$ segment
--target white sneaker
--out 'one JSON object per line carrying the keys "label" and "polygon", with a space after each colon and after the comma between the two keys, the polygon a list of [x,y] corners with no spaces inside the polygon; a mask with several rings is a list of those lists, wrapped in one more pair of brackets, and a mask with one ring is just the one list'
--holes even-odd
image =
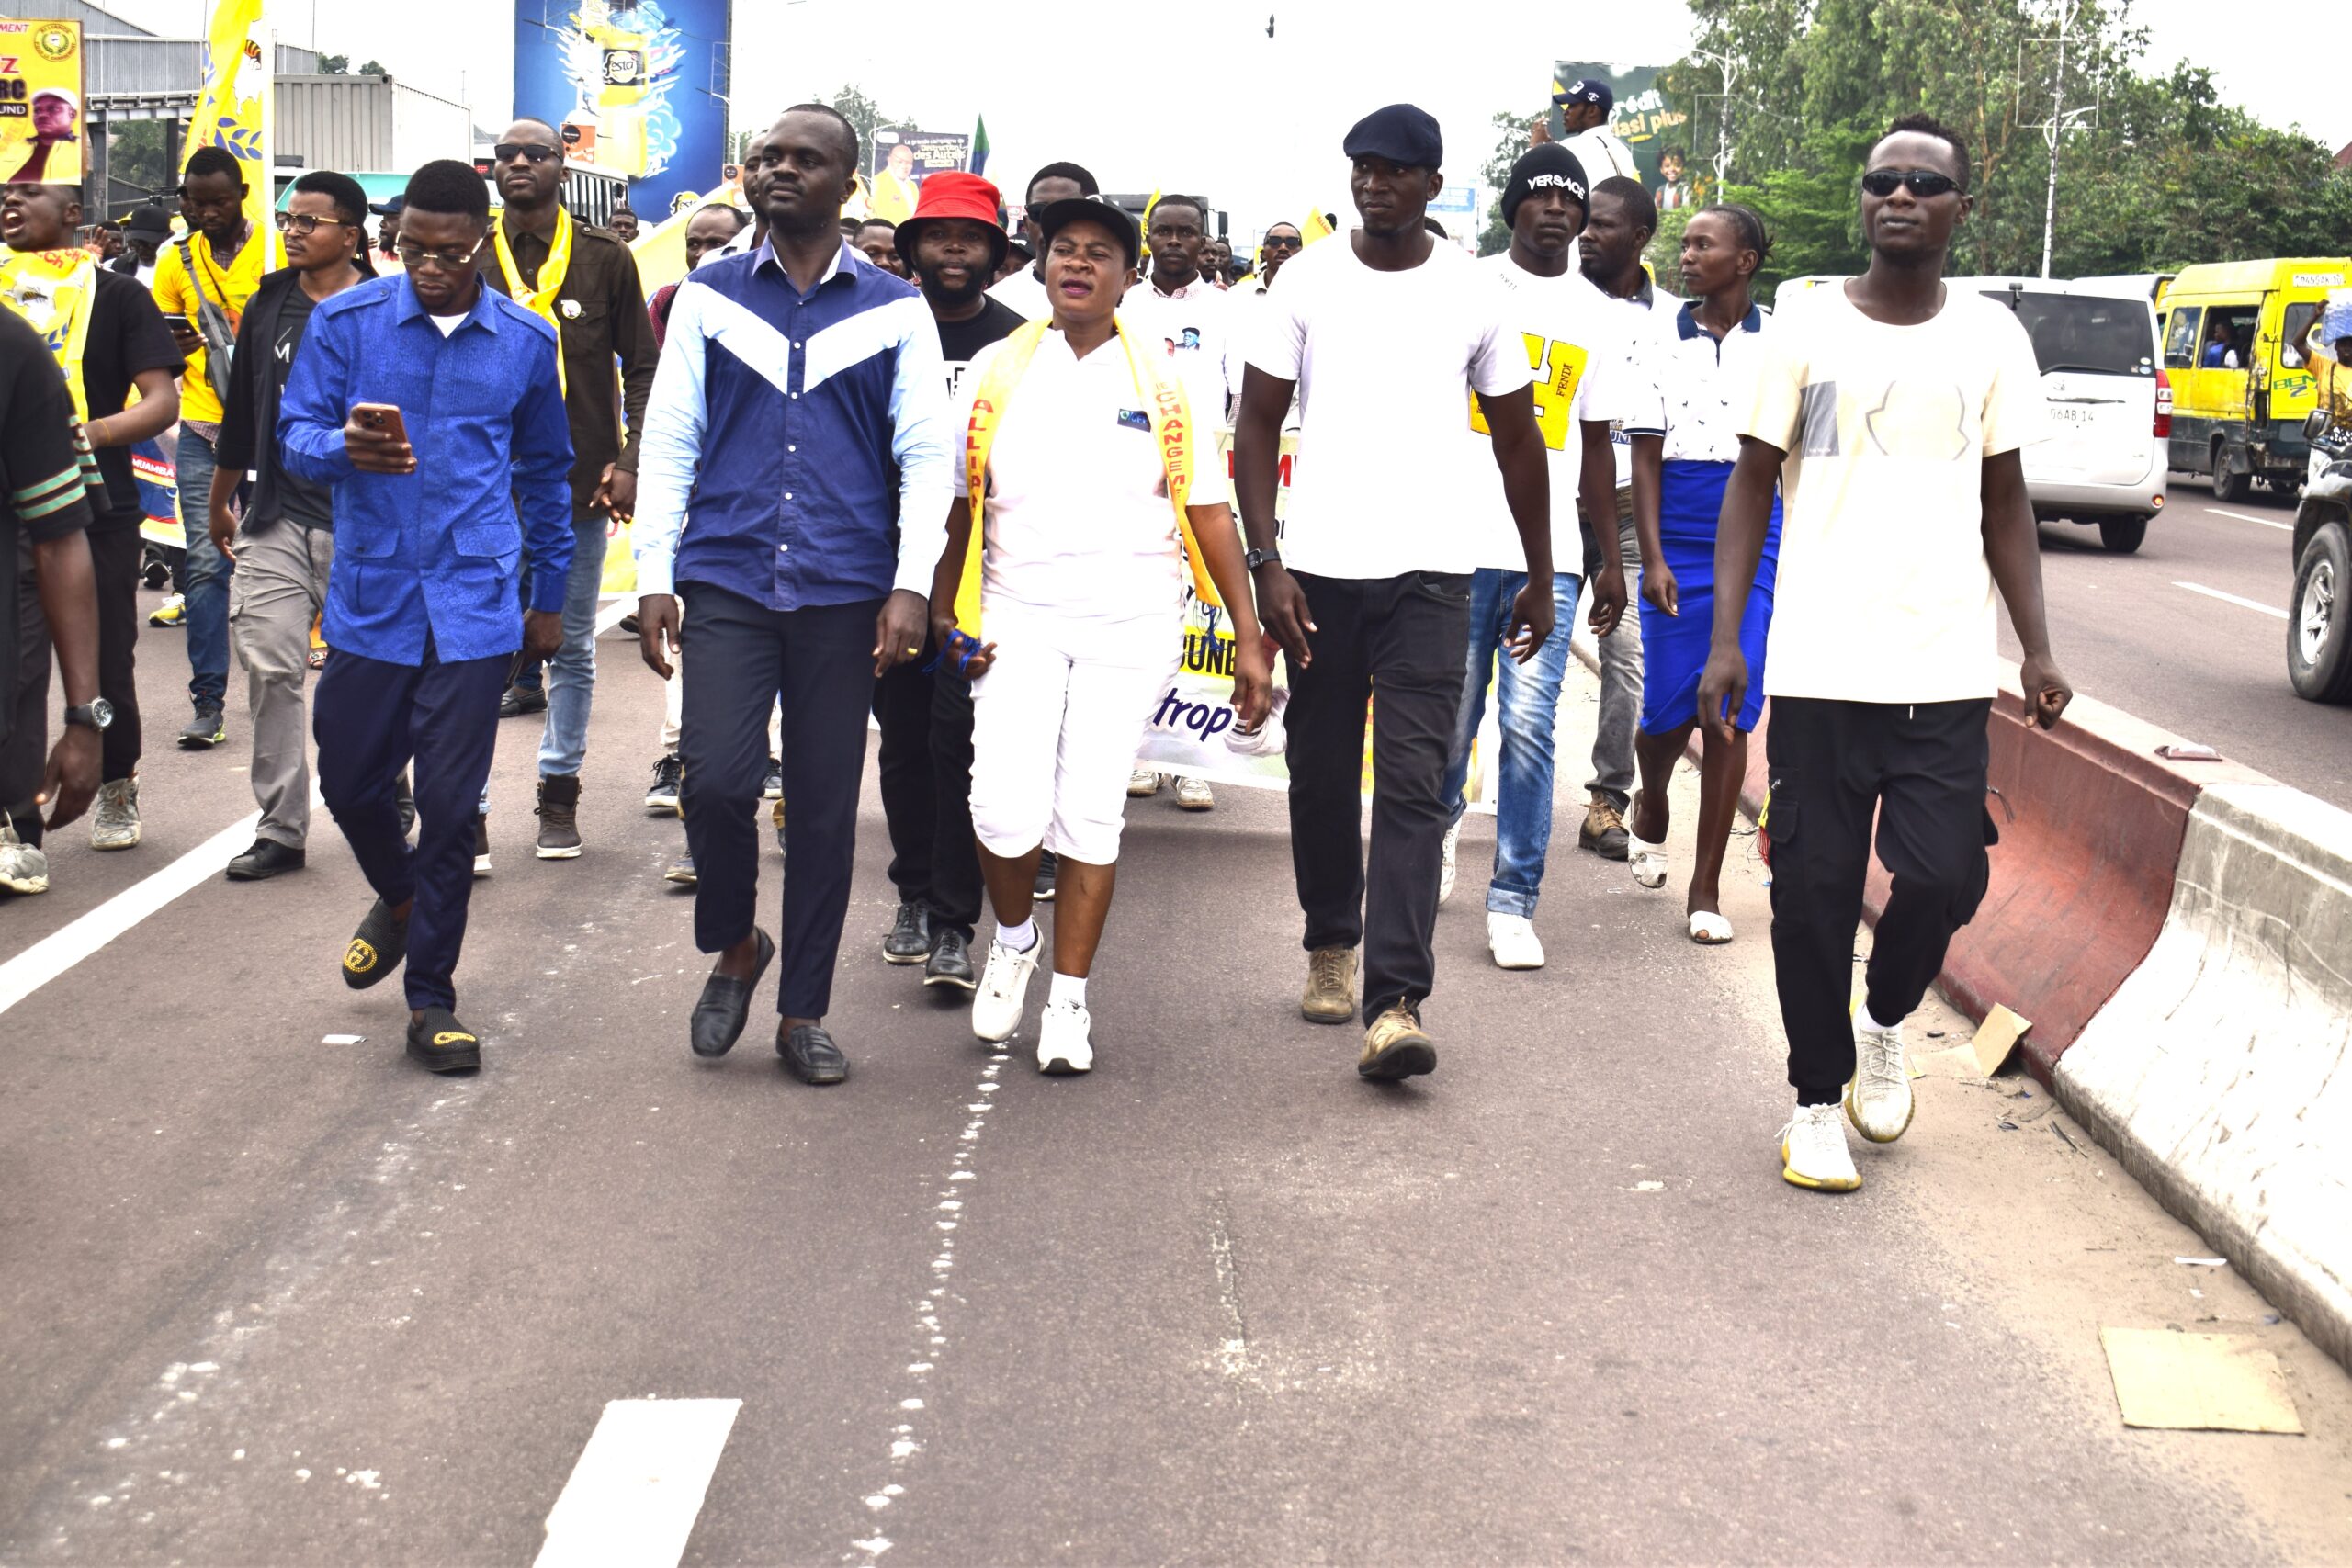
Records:
{"label": "white sneaker", "polygon": [[1212,809],[1216,802],[1212,788],[1206,780],[1189,775],[1180,775],[1176,777],[1174,792],[1176,802],[1180,807],[1187,810],[1201,811]]}
{"label": "white sneaker", "polygon": [[1489,950],[1498,966],[1507,970],[1531,970],[1544,967],[1545,961],[1545,952],[1528,917],[1489,911],[1487,919]]}
{"label": "white sneaker", "polygon": [[1151,767],[1137,765],[1131,773],[1126,793],[1130,798],[1144,798],[1156,795],[1160,788],[1160,774]]}
{"label": "white sneaker", "polygon": [[0,886],[21,895],[40,894],[49,889],[49,874],[45,854],[41,849],[26,843],[17,837],[6,815],[0,812]]}
{"label": "white sneaker", "polygon": [[1069,1076],[1090,1072],[1093,1057],[1091,1041],[1091,1014],[1085,1007],[1071,1001],[1049,1002],[1041,1016],[1036,1058],[1040,1072],[1055,1076]]}
{"label": "white sneaker", "polygon": [[1888,1144],[1901,1137],[1914,1118],[1916,1103],[1900,1023],[1883,1032],[1867,1027],[1858,1014],[1854,1027],[1857,1058],[1856,1076],[1845,1089],[1845,1111],[1858,1132],[1873,1143]]}
{"label": "white sneaker", "polygon": [[1023,953],[1012,951],[1001,942],[991,941],[984,973],[973,1004],[973,1028],[977,1038],[995,1044],[1015,1035],[1023,1010],[1026,988],[1035,971],[1039,949],[1044,945],[1041,934],[1038,943]]}
{"label": "white sneaker", "polygon": [[1457,851],[1462,823],[1458,820],[1446,829],[1442,843],[1442,853],[1438,901],[1442,906],[1449,899],[1455,885],[1457,874]]}
{"label": "white sneaker", "polygon": [[1861,1183],[1846,1141],[1843,1122],[1837,1105],[1799,1106],[1780,1134],[1784,1181],[1814,1190],[1848,1191],[1858,1190]]}
{"label": "white sneaker", "polygon": [[138,782],[135,777],[101,784],[90,824],[90,846],[96,851],[113,851],[135,847],[141,840],[141,826],[138,800]]}

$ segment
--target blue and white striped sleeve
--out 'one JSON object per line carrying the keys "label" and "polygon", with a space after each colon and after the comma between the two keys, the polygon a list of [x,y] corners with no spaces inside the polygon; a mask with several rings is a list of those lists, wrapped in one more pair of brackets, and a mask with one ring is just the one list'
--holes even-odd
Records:
{"label": "blue and white striped sleeve", "polygon": [[927,596],[945,542],[945,516],[956,491],[954,474],[958,456],[956,428],[945,388],[945,366],[933,316],[921,297],[911,297],[882,307],[901,312],[906,329],[898,344],[890,408],[893,429],[893,456],[899,471],[899,548],[894,588]]}
{"label": "blue and white striped sleeve", "polygon": [[639,442],[638,502],[631,532],[640,596],[674,593],[674,559],[696,473],[707,416],[705,390],[705,332],[703,306],[713,291],[688,281],[673,297],[672,313]]}

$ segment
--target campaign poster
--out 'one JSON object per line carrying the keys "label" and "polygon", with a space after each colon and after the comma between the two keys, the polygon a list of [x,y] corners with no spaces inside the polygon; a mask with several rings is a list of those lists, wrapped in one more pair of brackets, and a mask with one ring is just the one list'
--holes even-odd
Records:
{"label": "campaign poster", "polygon": [[867,211],[874,217],[896,224],[911,217],[921,182],[933,173],[966,169],[971,142],[969,133],[938,133],[910,127],[885,127],[876,129],[866,153],[871,190]]}
{"label": "campaign poster", "polygon": [[[1652,190],[1663,210],[1690,204],[1690,181],[1696,174],[1689,141],[1690,118],[1687,107],[1668,102],[1659,80],[1668,67],[1648,65],[1614,65],[1586,62],[1560,61],[1554,65],[1552,92],[1556,94],[1582,77],[1606,82],[1615,97],[1610,127],[1633,153],[1645,185]],[[1549,125],[1555,137],[1563,134],[1562,109],[1555,104],[1549,111]]]}
{"label": "campaign poster", "polygon": [[78,21],[0,18],[0,170],[8,183],[80,184],[84,177],[82,29]]}
{"label": "campaign poster", "polygon": [[627,178],[630,208],[641,214],[668,213],[677,193],[698,190],[725,158],[725,101],[730,25],[730,0],[516,0],[514,112],[555,122],[571,159]]}

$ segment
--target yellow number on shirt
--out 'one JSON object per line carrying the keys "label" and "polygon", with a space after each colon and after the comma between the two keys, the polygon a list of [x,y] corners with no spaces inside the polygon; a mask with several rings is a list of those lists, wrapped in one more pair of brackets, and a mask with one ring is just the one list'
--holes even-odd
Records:
{"label": "yellow number on shirt", "polygon": [[[1564,450],[1569,431],[1576,390],[1589,357],[1583,347],[1562,341],[1549,340],[1538,333],[1523,333],[1531,367],[1536,378],[1532,391],[1538,424],[1549,450]],[[1471,394],[1471,428],[1484,434],[1490,430],[1476,393]]]}

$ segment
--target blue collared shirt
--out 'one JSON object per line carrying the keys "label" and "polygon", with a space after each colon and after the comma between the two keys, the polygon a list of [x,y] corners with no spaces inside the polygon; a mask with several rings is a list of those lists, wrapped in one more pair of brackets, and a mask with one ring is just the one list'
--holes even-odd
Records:
{"label": "blue collared shirt", "polygon": [[679,285],[640,442],[638,506],[632,533],[640,594],[669,593],[680,581],[709,583],[778,611],[858,602],[903,589],[927,596],[944,541],[956,451],[936,323],[917,289],[844,244],[820,281],[805,294],[794,285],[767,243],[752,254],[707,261]]}
{"label": "blue collared shirt", "polygon": [[[449,662],[512,653],[522,646],[517,573],[526,546],[531,564],[530,609],[560,612],[574,542],[569,479],[573,452],[556,367],[555,332],[542,320],[485,286],[460,323],[445,338],[401,275],[351,288],[316,307],[290,375],[277,427],[288,470],[334,488],[335,548],[324,613],[326,639],[333,648],[387,662],[421,665],[429,642],[438,660]],[[343,431],[353,405],[383,402],[400,407],[417,466],[413,474],[359,473],[346,455]]]}

